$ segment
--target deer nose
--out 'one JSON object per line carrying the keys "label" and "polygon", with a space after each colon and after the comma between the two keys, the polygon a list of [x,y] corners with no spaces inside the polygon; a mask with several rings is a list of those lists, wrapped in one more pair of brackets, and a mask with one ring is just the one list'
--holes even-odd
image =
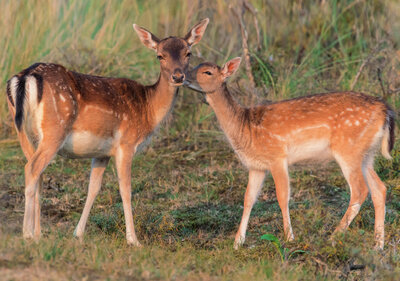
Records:
{"label": "deer nose", "polygon": [[182,83],[185,79],[185,74],[179,71],[180,72],[175,72],[172,74],[172,78],[175,83]]}

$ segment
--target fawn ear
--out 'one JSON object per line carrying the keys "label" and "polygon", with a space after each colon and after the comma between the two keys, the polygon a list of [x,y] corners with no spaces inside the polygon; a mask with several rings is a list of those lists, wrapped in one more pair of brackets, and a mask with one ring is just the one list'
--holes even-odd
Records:
{"label": "fawn ear", "polygon": [[241,57],[237,57],[233,59],[227,62],[226,62],[221,71],[221,73],[223,77],[224,80],[231,76],[232,75],[236,72],[239,66],[241,61]]}
{"label": "fawn ear", "polygon": [[198,43],[201,39],[204,33],[209,22],[209,18],[205,18],[193,27],[187,34],[184,38],[187,42],[190,45],[194,45]]}
{"label": "fawn ear", "polygon": [[157,50],[158,43],[161,41],[154,35],[150,32],[143,28],[135,24],[133,24],[133,27],[136,32],[138,35],[142,43],[147,47],[154,50]]}

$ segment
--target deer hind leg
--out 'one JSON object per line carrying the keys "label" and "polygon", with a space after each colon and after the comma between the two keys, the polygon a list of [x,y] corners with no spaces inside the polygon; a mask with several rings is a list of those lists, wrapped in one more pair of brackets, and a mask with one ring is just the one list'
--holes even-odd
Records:
{"label": "deer hind leg", "polygon": [[119,184],[120,194],[123,202],[123,206],[126,226],[126,235],[127,243],[131,245],[139,247],[141,246],[137,238],[135,231],[133,220],[131,202],[131,170],[132,158],[134,153],[129,151],[129,149],[124,150],[121,148],[119,148],[116,154],[115,158]]}
{"label": "deer hind leg", "polygon": [[288,166],[286,160],[282,160],[271,165],[271,174],[274,180],[275,184],[277,198],[282,214],[283,218],[284,232],[286,240],[290,241],[294,240],[294,237],[291,225],[290,217],[289,212],[290,188],[288,169]]}
{"label": "deer hind leg", "polygon": [[339,156],[337,156],[336,159],[349,185],[351,194],[348,208],[336,229],[335,228],[334,234],[346,230],[360,210],[361,206],[365,200],[368,194],[368,188],[365,177],[364,178],[365,170],[363,163],[357,162],[355,163],[349,160],[345,160]]}
{"label": "deer hind leg", "polygon": [[74,232],[74,236],[78,237],[78,238],[82,239],[84,234],[87,221],[90,211],[93,205],[95,199],[101,187],[101,184],[104,172],[106,168],[110,158],[106,157],[107,158],[96,158],[92,159],[91,171],[87,197],[83,211],[81,217],[77,226]]}
{"label": "deer hind leg", "polygon": [[[35,193],[34,206],[34,232],[33,236],[35,240],[39,239],[41,235],[40,214],[40,191],[42,188],[42,175],[40,175],[38,186]],[[29,161],[32,157],[35,151],[34,147],[30,142],[27,137],[24,131],[20,131],[19,133],[18,131],[18,136],[22,150],[27,160]]]}
{"label": "deer hind leg", "polygon": [[25,167],[25,211],[23,225],[23,236],[26,238],[36,238],[37,236],[33,234],[39,230],[35,230],[35,224],[40,224],[40,213],[39,203],[39,190],[38,186],[42,173],[57,152],[61,142],[53,139],[47,141],[43,140],[39,145],[37,149],[29,160]]}
{"label": "deer hind leg", "polygon": [[373,157],[371,157],[366,167],[366,176],[371,194],[371,197],[374,205],[375,213],[375,248],[382,250],[384,247],[384,228],[385,214],[386,188],[384,184],[374,170],[373,165]]}
{"label": "deer hind leg", "polygon": [[265,176],[265,171],[250,170],[249,173],[248,185],[246,190],[244,202],[244,208],[242,217],[240,225],[236,235],[234,244],[234,248],[237,249],[243,244],[245,240],[245,236],[246,232],[251,211],[253,206],[256,201],[258,195],[263,183]]}

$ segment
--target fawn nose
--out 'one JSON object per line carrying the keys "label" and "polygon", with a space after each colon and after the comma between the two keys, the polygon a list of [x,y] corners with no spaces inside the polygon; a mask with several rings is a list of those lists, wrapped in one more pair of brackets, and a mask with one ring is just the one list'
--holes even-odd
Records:
{"label": "fawn nose", "polygon": [[172,78],[175,83],[182,83],[185,79],[185,74],[180,71],[176,71],[172,74]]}

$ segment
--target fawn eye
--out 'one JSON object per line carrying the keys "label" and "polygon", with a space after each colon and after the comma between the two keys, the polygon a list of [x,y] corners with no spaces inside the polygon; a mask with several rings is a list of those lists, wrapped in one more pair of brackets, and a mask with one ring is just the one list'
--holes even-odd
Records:
{"label": "fawn eye", "polygon": [[163,60],[164,59],[163,56],[159,55],[157,57],[158,60]]}
{"label": "fawn eye", "polygon": [[186,57],[190,58],[192,54],[192,52],[191,54],[190,52],[186,54]]}
{"label": "fawn eye", "polygon": [[211,75],[213,74],[209,71],[206,71],[202,73],[212,76]]}

